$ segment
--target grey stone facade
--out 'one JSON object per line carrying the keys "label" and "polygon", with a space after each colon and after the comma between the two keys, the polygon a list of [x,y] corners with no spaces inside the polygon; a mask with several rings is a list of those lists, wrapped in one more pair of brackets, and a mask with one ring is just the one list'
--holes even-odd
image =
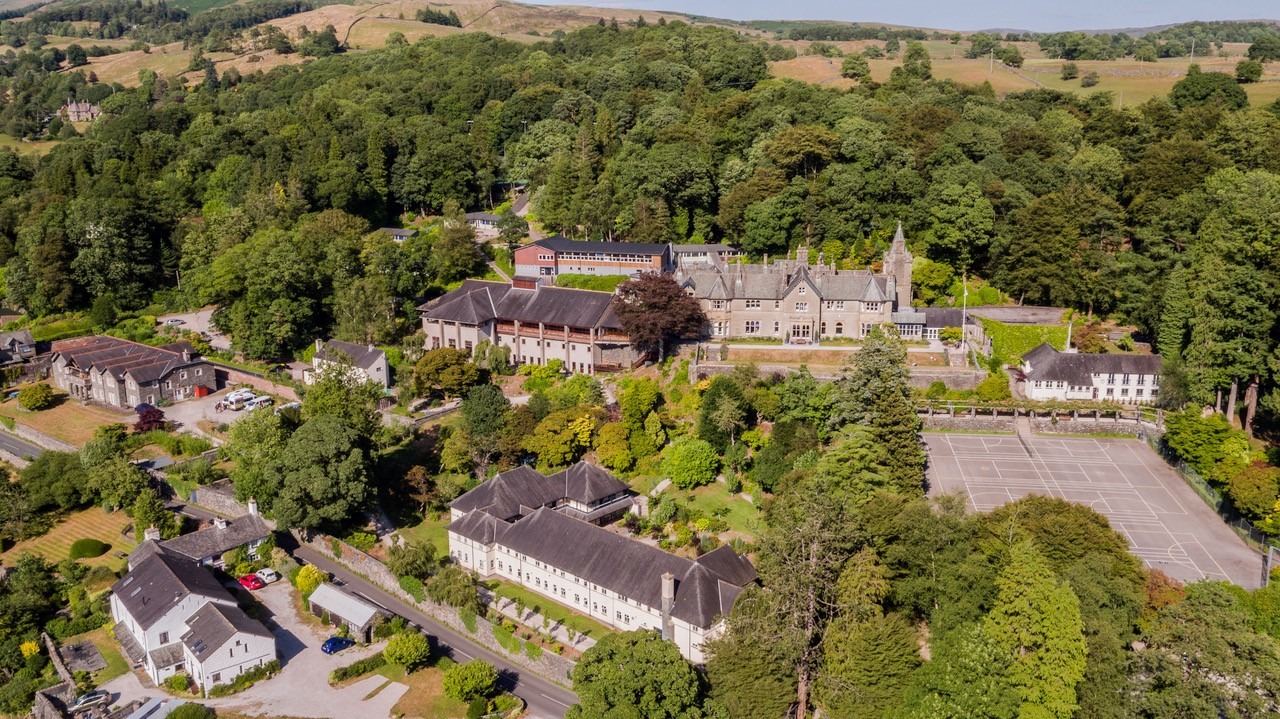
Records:
{"label": "grey stone facade", "polygon": [[51,365],[51,376],[55,385],[76,399],[126,409],[142,404],[158,405],[184,400],[214,391],[217,385],[214,368],[197,355],[184,343],[162,347],[152,347],[109,336],[93,336],[54,343]]}

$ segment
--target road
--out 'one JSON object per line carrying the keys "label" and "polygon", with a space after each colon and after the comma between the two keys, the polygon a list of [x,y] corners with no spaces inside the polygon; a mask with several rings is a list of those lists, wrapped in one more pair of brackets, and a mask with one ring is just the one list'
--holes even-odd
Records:
{"label": "road", "polygon": [[7,433],[0,432],[0,448],[15,455],[20,458],[30,457],[33,459],[39,456],[45,450],[41,447]]}
{"label": "road", "polygon": [[462,635],[443,625],[351,571],[318,553],[305,547],[294,550],[295,556],[342,580],[350,591],[354,591],[415,623],[437,639],[438,644],[451,652],[456,660],[463,661],[478,658],[493,664],[501,674],[499,685],[518,696],[527,703],[530,717],[534,719],[562,719],[569,706],[577,702],[577,697],[570,691],[508,662],[502,657],[476,644]]}

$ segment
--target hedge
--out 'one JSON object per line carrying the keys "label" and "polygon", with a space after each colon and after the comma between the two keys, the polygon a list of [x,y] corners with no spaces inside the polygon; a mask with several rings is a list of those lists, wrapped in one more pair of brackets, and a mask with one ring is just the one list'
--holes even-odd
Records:
{"label": "hedge", "polygon": [[366,674],[383,666],[387,663],[382,651],[352,664],[330,671],[329,684],[334,685],[348,679]]}
{"label": "hedge", "polygon": [[212,687],[206,692],[206,696],[210,698],[228,696],[244,690],[258,682],[279,672],[281,668],[280,660],[273,660],[265,664],[254,668],[239,675],[229,684],[219,684]]}
{"label": "hedge", "polygon": [[982,318],[983,329],[991,340],[993,356],[1002,364],[1007,364],[1043,343],[1048,342],[1059,350],[1065,350],[1068,328],[1063,325],[1013,325]]}
{"label": "hedge", "polygon": [[75,620],[69,620],[63,617],[56,617],[48,621],[45,626],[45,630],[51,637],[60,640],[100,628],[109,622],[109,616],[102,614],[96,614]]}
{"label": "hedge", "polygon": [[71,559],[82,559],[99,557],[104,554],[110,549],[110,545],[96,539],[90,538],[83,538],[73,542],[70,548],[69,555]]}
{"label": "hedge", "polygon": [[401,588],[419,602],[424,602],[426,598],[425,588],[421,580],[415,577],[409,576],[404,576],[399,578],[399,583]]}

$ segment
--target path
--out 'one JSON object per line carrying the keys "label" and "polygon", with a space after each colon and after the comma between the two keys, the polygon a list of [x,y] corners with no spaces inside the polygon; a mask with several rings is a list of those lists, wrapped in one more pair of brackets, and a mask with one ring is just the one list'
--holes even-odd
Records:
{"label": "path", "polygon": [[527,702],[531,719],[562,719],[569,706],[577,702],[577,697],[570,691],[510,662],[451,629],[440,624],[422,612],[344,567],[306,547],[295,550],[295,556],[343,580],[347,586],[416,624],[438,639],[438,645],[453,653],[456,660],[465,662],[473,658],[480,658],[494,665],[502,673],[498,684]]}
{"label": "path", "polygon": [[489,260],[488,265],[491,270],[501,277],[504,282],[512,282],[511,277],[506,274],[497,264],[498,263]]}

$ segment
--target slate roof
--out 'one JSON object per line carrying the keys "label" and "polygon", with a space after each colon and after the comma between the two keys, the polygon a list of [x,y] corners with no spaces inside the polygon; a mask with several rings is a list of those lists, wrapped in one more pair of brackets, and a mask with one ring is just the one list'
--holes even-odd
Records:
{"label": "slate roof", "polygon": [[35,355],[35,344],[29,330],[18,330],[9,332],[0,332],[0,362],[7,364],[20,362]]}
{"label": "slate roof", "polygon": [[181,642],[199,660],[216,651],[237,634],[241,632],[258,636],[273,637],[263,624],[251,618],[236,605],[229,606],[213,603],[206,603],[185,620],[189,630],[182,635]]}
{"label": "slate roof", "polygon": [[581,461],[567,469],[547,477],[533,469],[523,465],[490,479],[454,500],[449,507],[462,512],[481,510],[500,519],[507,520],[526,513],[524,509],[534,509],[548,505],[562,499],[571,499],[589,506],[608,497],[629,492],[629,486],[602,468]]}
{"label": "slate roof", "polygon": [[151,539],[145,539],[139,544],[129,553],[128,560],[128,564],[131,569],[153,554],[164,552],[158,541]]}
{"label": "slate roof", "polygon": [[401,228],[384,227],[377,230],[386,233],[396,240],[404,240],[416,234],[418,230]]}
{"label": "slate roof", "polygon": [[[176,641],[153,650],[149,654],[154,666],[158,668],[164,668],[173,666],[182,663],[184,658],[181,644]],[[211,603],[204,606],[216,606]]]}
{"label": "slate roof", "polygon": [[225,528],[220,528],[215,524],[199,530],[162,542],[160,546],[163,550],[196,560],[218,555],[235,548],[269,536],[271,531],[259,514],[248,514],[228,521]]}
{"label": "slate roof", "polygon": [[[689,560],[544,507],[510,524],[501,523],[495,540],[513,550],[652,608],[661,608],[661,577],[666,572],[676,578],[675,597],[672,616],[705,629],[712,625],[716,617],[727,613],[745,585],[755,580],[756,574],[750,563],[727,546],[696,560]],[[451,523],[449,531],[460,534],[470,516]]]}
{"label": "slate roof", "polygon": [[182,352],[144,345],[109,336],[94,336],[55,342],[52,347],[55,357],[64,357],[69,365],[84,371],[105,372],[119,380],[128,375],[140,384],[159,380],[181,368],[204,364],[204,360],[190,355],[184,358]]}
{"label": "slate roof", "polygon": [[211,599],[234,603],[232,597],[210,572],[188,559],[158,551],[138,563],[112,587],[112,591],[137,624],[145,630],[165,615],[188,594],[197,594]]}
{"label": "slate roof", "polygon": [[366,626],[380,611],[377,607],[342,591],[333,585],[326,582],[318,586],[308,598],[308,602],[348,622],[360,627]]}
{"label": "slate roof", "polygon": [[729,254],[742,254],[741,250],[730,245],[715,243],[713,244],[675,244],[671,245],[672,251],[676,254],[697,254],[706,253]]}
{"label": "slate roof", "polygon": [[473,212],[465,214],[464,218],[467,222],[478,221],[495,223],[501,218],[497,214],[482,212]]}
{"label": "slate roof", "polygon": [[1068,353],[1058,351],[1047,342],[1023,354],[1024,365],[1030,365],[1025,375],[1029,381],[1062,381],[1073,387],[1092,386],[1094,374],[1108,374],[1155,375],[1160,373],[1163,359],[1158,355]]}
{"label": "slate roof", "polygon": [[386,357],[385,353],[376,347],[354,344],[334,339],[330,339],[315,352],[315,359],[334,362],[349,359],[356,368],[369,369]]}
{"label": "slate roof", "polygon": [[964,309],[956,308],[926,307],[916,310],[925,316],[925,326],[931,328],[959,328],[963,324]]}
{"label": "slate roof", "polygon": [[652,243],[625,242],[583,241],[569,239],[559,235],[549,237],[530,243],[557,252],[579,252],[647,255],[661,255],[669,251],[670,246],[666,244]]}
{"label": "slate roof", "polygon": [[540,323],[580,328],[593,328],[620,329],[621,325],[612,307],[614,297],[612,293],[566,288],[540,286],[535,289],[516,288],[507,283],[467,280],[457,289],[418,308],[426,318],[474,325],[486,323],[494,319],[532,324]]}
{"label": "slate roof", "polygon": [[826,267],[792,266],[788,261],[767,266],[715,264],[683,271],[678,277],[684,287],[694,290],[694,296],[700,299],[746,299],[781,300],[802,282],[813,289],[819,301],[850,300],[869,302],[886,302],[891,300],[887,277],[865,270],[832,270]]}

